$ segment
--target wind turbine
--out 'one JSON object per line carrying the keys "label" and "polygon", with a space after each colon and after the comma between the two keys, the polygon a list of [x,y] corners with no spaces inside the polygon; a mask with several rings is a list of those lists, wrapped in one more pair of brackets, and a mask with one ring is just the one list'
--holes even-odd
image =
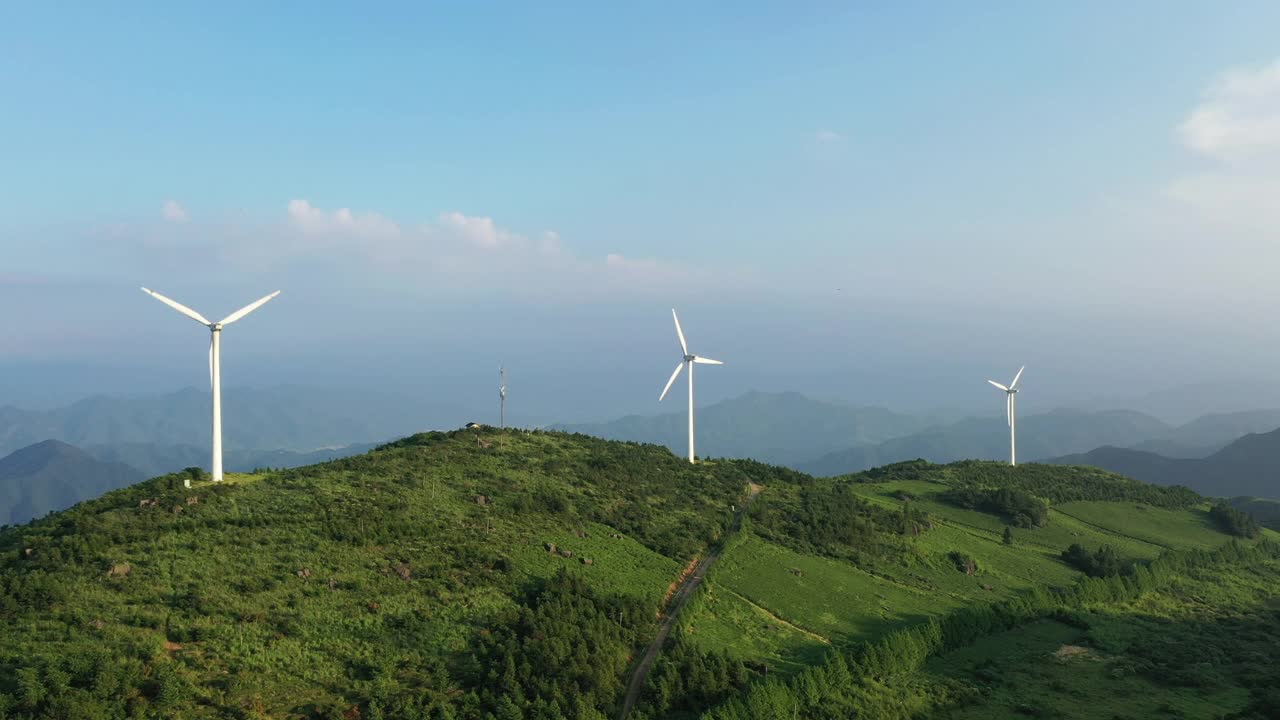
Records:
{"label": "wind turbine", "polygon": [[209,364],[212,395],[212,446],[211,475],[214,482],[223,481],[220,382],[220,337],[223,327],[241,319],[281,293],[278,290],[246,306],[217,322],[211,322],[195,311],[161,294],[143,287],[143,291],[182,314],[208,327],[212,333],[209,352]]}
{"label": "wind turbine", "polygon": [[504,366],[500,365],[500,384],[499,388],[500,402],[500,427],[505,429],[505,399],[506,395],[505,372]]}
{"label": "wind turbine", "polygon": [[1011,447],[1010,466],[1016,465],[1016,401],[1015,397],[1018,392],[1017,385],[1026,366],[1019,369],[1010,385],[1006,386],[993,380],[987,380],[992,385],[1006,393],[1006,400],[1007,420],[1011,435]]}
{"label": "wind turbine", "polygon": [[693,368],[693,364],[723,365],[721,361],[694,355],[689,352],[675,309],[672,309],[676,332],[682,349],[683,356],[660,395],[659,402],[663,400],[680,373],[687,365],[688,369],[688,454],[690,463],[695,463],[694,430]]}

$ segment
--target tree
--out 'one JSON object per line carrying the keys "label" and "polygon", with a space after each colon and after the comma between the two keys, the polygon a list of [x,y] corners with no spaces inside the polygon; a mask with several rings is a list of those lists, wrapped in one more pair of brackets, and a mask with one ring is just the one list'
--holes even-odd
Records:
{"label": "tree", "polygon": [[1014,540],[1011,528],[1012,527],[1006,526],[1004,530],[1002,540],[1003,544],[1007,546],[1011,546],[1014,544]]}

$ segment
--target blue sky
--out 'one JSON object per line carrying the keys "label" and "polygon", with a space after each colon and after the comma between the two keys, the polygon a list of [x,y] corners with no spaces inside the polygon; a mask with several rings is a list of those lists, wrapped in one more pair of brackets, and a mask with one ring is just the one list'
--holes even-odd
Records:
{"label": "blue sky", "polygon": [[[1280,8],[1273,3],[876,3],[647,3],[625,8],[603,3],[383,5],[222,3],[209,7],[37,3],[7,8],[0,29],[0,126],[6,170],[0,174],[0,300],[35,302],[0,331],[0,368],[112,366],[120,372],[90,373],[92,389],[137,389],[139,375],[172,384],[197,383],[201,369],[156,375],[156,367],[185,364],[192,339],[133,289],[144,283],[215,314],[280,286],[287,294],[245,330],[243,383],[353,376],[356,367],[403,384],[426,364],[453,378],[467,376],[466,354],[521,356],[550,385],[562,370],[556,352],[589,353],[603,362],[580,370],[604,387],[617,367],[636,372],[636,394],[596,406],[567,389],[544,400],[583,412],[650,411],[646,371],[660,384],[667,365],[667,307],[678,303],[741,360],[708,388],[711,398],[761,385],[892,404],[895,383],[923,388],[907,404],[982,402],[981,387],[949,392],[984,367],[1036,362],[1058,380],[1042,402],[1068,403],[1121,368],[1141,372],[1151,389],[1211,375],[1257,374],[1280,357],[1251,314],[1274,304],[1275,213],[1267,199],[1280,187]],[[321,362],[315,324],[345,328],[332,360]],[[101,315],[128,321],[108,329]]]}

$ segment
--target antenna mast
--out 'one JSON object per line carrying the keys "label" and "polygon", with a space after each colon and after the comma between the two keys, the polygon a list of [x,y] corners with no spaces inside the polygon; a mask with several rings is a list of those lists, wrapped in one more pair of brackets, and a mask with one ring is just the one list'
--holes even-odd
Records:
{"label": "antenna mast", "polygon": [[506,394],[505,373],[505,367],[500,364],[500,385],[499,389],[500,399],[500,427],[505,429],[505,398]]}

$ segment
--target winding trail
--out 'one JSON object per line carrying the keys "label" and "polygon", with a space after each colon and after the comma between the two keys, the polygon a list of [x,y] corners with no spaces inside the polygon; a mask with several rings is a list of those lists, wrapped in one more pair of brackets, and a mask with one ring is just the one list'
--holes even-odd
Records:
{"label": "winding trail", "polygon": [[748,497],[736,513],[729,530],[722,539],[697,565],[693,571],[683,581],[669,602],[656,635],[632,673],[618,719],[625,720],[637,702],[646,680],[653,667],[681,612],[693,596],[710,569],[720,557],[728,540],[740,530],[742,515],[761,490],[759,485],[751,483],[748,489]]}

